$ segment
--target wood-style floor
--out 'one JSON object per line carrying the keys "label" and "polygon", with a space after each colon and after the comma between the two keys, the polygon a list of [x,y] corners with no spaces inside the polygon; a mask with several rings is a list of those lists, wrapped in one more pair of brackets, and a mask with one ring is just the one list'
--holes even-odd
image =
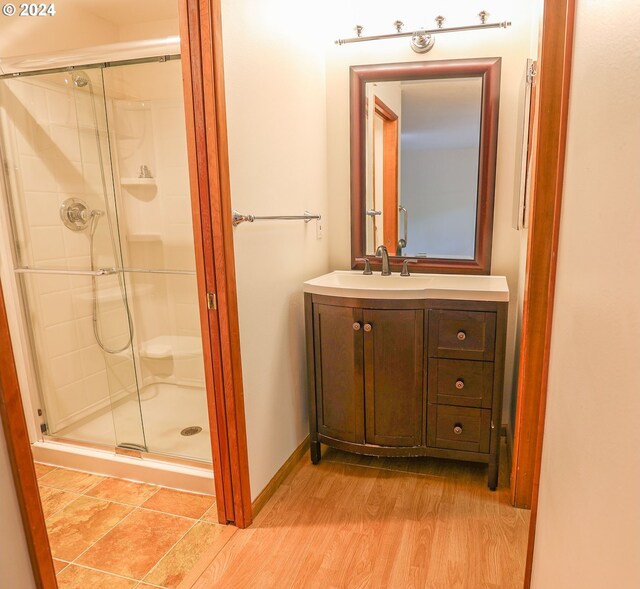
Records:
{"label": "wood-style floor", "polygon": [[248,529],[236,531],[218,552],[204,571],[189,582],[193,589],[233,588],[324,589],[370,588],[401,589],[520,589],[523,584],[529,513],[510,506],[506,452],[503,443],[499,489],[495,493],[487,490],[485,465],[422,458],[408,459],[382,459],[361,457],[326,448],[319,466],[311,465],[307,456],[299,463]]}

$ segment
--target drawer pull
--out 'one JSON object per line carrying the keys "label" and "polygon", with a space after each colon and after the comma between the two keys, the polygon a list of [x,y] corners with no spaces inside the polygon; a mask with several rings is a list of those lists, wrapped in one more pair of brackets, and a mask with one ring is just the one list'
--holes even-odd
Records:
{"label": "drawer pull", "polygon": [[458,332],[457,335],[458,340],[463,341],[466,339],[466,333],[462,330]]}
{"label": "drawer pull", "polygon": [[364,326],[364,331],[367,332],[371,332],[372,330],[372,325],[368,323],[367,322]]}
{"label": "drawer pull", "polygon": [[463,380],[462,379],[458,379],[455,384],[456,388],[460,390],[464,388],[465,385]]}
{"label": "drawer pull", "polygon": [[461,424],[456,424],[455,426],[454,424],[453,433],[456,435],[460,435],[463,433],[463,429]]}
{"label": "drawer pull", "polygon": [[359,331],[361,328],[361,324],[358,322],[354,322],[352,326],[354,331]]}

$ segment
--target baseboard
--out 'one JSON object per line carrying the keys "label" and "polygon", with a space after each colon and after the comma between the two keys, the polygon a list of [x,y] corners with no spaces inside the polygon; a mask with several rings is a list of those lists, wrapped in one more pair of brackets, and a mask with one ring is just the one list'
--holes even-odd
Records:
{"label": "baseboard", "polygon": [[273,495],[282,483],[285,478],[290,474],[296,465],[302,458],[309,448],[309,435],[304,440],[294,451],[279,470],[252,503],[253,520],[259,512]]}

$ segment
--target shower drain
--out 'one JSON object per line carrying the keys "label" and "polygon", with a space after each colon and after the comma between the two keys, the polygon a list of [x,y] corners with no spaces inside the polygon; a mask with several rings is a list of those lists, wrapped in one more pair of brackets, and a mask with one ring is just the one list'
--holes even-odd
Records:
{"label": "shower drain", "polygon": [[185,428],[180,432],[182,436],[192,436],[197,434],[201,432],[202,431],[202,427],[198,426],[191,426]]}

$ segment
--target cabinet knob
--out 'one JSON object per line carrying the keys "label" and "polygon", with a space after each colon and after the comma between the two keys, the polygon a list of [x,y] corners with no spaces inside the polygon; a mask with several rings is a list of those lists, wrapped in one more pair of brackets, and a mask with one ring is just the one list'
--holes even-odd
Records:
{"label": "cabinet knob", "polygon": [[364,331],[367,332],[371,332],[372,330],[372,325],[368,323],[367,322],[364,326]]}
{"label": "cabinet knob", "polygon": [[456,388],[460,390],[464,388],[464,382],[462,379],[458,379],[455,384]]}
{"label": "cabinet knob", "polygon": [[359,331],[361,328],[361,324],[358,322],[354,322],[352,326],[354,331]]}
{"label": "cabinet knob", "polygon": [[463,429],[461,424],[456,424],[455,426],[454,424],[453,433],[456,435],[460,435],[463,433]]}
{"label": "cabinet knob", "polygon": [[458,340],[463,341],[466,339],[466,333],[462,330],[458,332],[457,335]]}

